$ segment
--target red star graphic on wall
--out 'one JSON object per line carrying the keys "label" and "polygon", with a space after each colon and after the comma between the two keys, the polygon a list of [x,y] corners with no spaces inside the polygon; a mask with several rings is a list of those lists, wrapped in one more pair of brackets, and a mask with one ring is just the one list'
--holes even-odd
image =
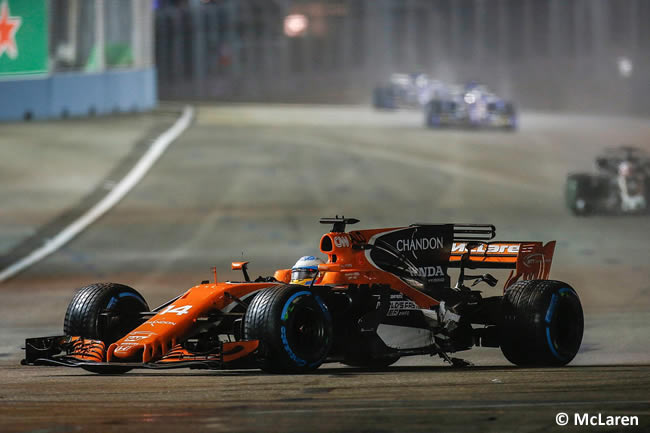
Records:
{"label": "red star graphic on wall", "polygon": [[9,9],[8,2],[4,0],[0,6],[0,58],[6,51],[9,58],[13,59],[17,57],[18,51],[15,39],[15,35],[21,24],[22,19],[19,17],[11,17]]}

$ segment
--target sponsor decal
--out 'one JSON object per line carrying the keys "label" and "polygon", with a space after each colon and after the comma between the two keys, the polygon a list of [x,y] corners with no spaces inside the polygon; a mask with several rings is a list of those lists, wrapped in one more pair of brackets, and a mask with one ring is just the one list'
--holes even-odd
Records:
{"label": "sponsor decal", "polygon": [[512,271],[505,284],[504,288],[508,288],[521,278],[525,280],[538,279],[548,279],[552,262],[555,245],[555,241],[551,241],[544,245],[540,242],[522,243],[517,259],[515,271]]}
{"label": "sponsor decal", "polygon": [[428,238],[406,239],[399,239],[396,244],[397,250],[401,252],[408,251],[417,251],[437,249],[443,248],[444,243],[442,237],[432,237]]}
{"label": "sponsor decal", "polygon": [[453,239],[453,224],[445,224],[441,225],[418,225],[377,233],[370,238],[368,243],[375,246],[365,251],[366,258],[375,267],[392,273],[408,285],[417,284],[430,290],[444,283]]}
{"label": "sponsor decal", "polygon": [[[129,333],[127,337],[125,338],[123,343],[119,343],[122,344],[126,344],[126,342],[136,342],[147,338],[153,335],[156,335],[156,333],[149,331],[134,331],[130,333]],[[134,344],[136,343],[131,343]]]}
{"label": "sponsor decal", "polygon": [[441,266],[427,266],[425,267],[421,267],[417,268],[417,272],[413,271],[411,272],[412,276],[425,277],[444,277],[445,274]]}
{"label": "sponsor decal", "polygon": [[[486,245],[482,244],[476,248],[472,249],[472,253],[478,253],[482,254],[487,252],[493,254],[516,254],[519,252],[520,244],[518,243],[514,244],[510,243],[498,243],[494,244],[490,244],[486,249]],[[451,253],[457,255],[461,254],[467,251],[466,248],[466,243],[462,242],[459,243],[455,242],[452,245]]]}
{"label": "sponsor decal", "polygon": [[116,349],[115,348],[115,352],[126,352],[130,350],[133,346],[137,346],[139,344],[135,343],[120,343]]}
{"label": "sponsor decal", "polygon": [[549,261],[546,259],[542,253],[533,253],[535,254],[530,254],[524,257],[523,260],[524,265],[529,267]]}
{"label": "sponsor decal", "polygon": [[341,248],[345,248],[350,247],[350,239],[346,236],[334,236],[334,243],[336,247]]}
{"label": "sponsor decal", "polygon": [[412,301],[408,300],[401,300],[399,301],[391,301],[389,309],[386,315],[391,316],[408,315],[410,310],[417,310],[418,306]]}
{"label": "sponsor decal", "polygon": [[149,335],[130,335],[123,341],[128,342],[134,342],[139,341],[145,339],[149,337]]}
{"label": "sponsor decal", "polygon": [[15,59],[18,55],[18,47],[16,43],[16,33],[21,26],[22,22],[22,18],[19,16],[12,16],[10,12],[9,5],[5,0],[0,5],[0,56],[2,56],[5,52],[10,59]]}
{"label": "sponsor decal", "polygon": [[39,74],[48,72],[48,57],[49,22],[48,5],[52,2],[45,0],[0,0],[0,76],[9,75]]}
{"label": "sponsor decal", "polygon": [[176,325],[176,323],[174,322],[162,320],[155,320],[146,322],[152,326],[153,326],[157,324],[166,325]]}

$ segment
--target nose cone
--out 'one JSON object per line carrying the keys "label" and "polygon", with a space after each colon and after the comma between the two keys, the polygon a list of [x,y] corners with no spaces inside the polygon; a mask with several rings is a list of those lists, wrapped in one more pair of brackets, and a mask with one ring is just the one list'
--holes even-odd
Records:
{"label": "nose cone", "polygon": [[145,347],[143,344],[133,343],[134,344],[126,343],[121,343],[119,344],[113,344],[109,347],[108,356],[109,362],[113,358],[118,358],[122,360],[131,360],[137,357]]}
{"label": "nose cone", "polygon": [[136,330],[129,333],[126,337],[110,346],[108,352],[107,357],[110,362],[114,357],[124,361],[135,361],[141,358],[142,362],[148,362],[155,358],[162,356],[165,353],[175,344],[175,341],[167,341],[168,339],[160,337],[157,332]]}

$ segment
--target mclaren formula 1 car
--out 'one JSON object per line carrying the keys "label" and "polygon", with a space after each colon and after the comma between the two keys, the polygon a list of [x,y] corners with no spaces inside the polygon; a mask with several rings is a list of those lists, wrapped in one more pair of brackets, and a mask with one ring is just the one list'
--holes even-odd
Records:
{"label": "mclaren formula 1 car", "polygon": [[428,127],[433,128],[448,126],[471,127],[490,127],[503,128],[507,130],[513,130],[517,128],[517,114],[512,102],[500,98],[483,86],[474,84],[469,84],[463,87],[459,86],[451,88],[449,92],[432,99],[425,105],[425,122]]}
{"label": "mclaren formula 1 car", "polygon": [[[333,226],[320,240],[320,251],[328,258],[309,285],[290,285],[290,269],[276,271],[274,276],[250,280],[246,262],[233,262],[232,267],[243,272],[243,282],[202,282],[152,311],[138,291],[120,284],[98,283],[79,289],[65,313],[64,335],[26,339],[24,364],[80,367],[97,373],[122,373],[134,368],[260,368],[269,372],[308,372],[327,362],[340,362],[353,366],[382,368],[408,355],[436,355],[454,365],[463,366],[467,363],[450,355],[476,346],[499,347],[507,359],[517,365],[563,366],[572,360],[579,349],[583,333],[583,311],[576,291],[567,283],[548,279],[555,242],[494,241],[494,225],[468,224],[415,224],[403,227],[346,231],[346,226],[359,221],[337,217],[320,220]],[[510,269],[503,295],[483,296],[476,284],[497,285],[497,280],[490,273],[467,274],[470,269]],[[458,268],[456,283],[452,285],[448,269]]]}
{"label": "mclaren formula 1 car", "polygon": [[584,216],[595,213],[622,214],[632,214],[647,213],[650,209],[648,205],[650,201],[650,155],[637,148],[630,146],[621,146],[607,149],[596,158],[597,173],[573,173],[568,175],[565,187],[565,195],[567,206],[575,215]]}

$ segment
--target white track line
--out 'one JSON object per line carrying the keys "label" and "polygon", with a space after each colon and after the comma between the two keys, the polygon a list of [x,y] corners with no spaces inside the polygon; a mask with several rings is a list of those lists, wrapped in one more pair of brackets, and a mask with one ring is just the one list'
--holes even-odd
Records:
{"label": "white track line", "polygon": [[46,241],[44,245],[0,272],[0,283],[6,280],[56,251],[80,233],[118,203],[133,187],[137,185],[167,148],[190,124],[194,116],[194,109],[190,106],[185,106],[181,115],[176,121],[173,126],[155,139],[150,147],[124,178],[100,201],[80,217],[69,225],[54,237]]}

